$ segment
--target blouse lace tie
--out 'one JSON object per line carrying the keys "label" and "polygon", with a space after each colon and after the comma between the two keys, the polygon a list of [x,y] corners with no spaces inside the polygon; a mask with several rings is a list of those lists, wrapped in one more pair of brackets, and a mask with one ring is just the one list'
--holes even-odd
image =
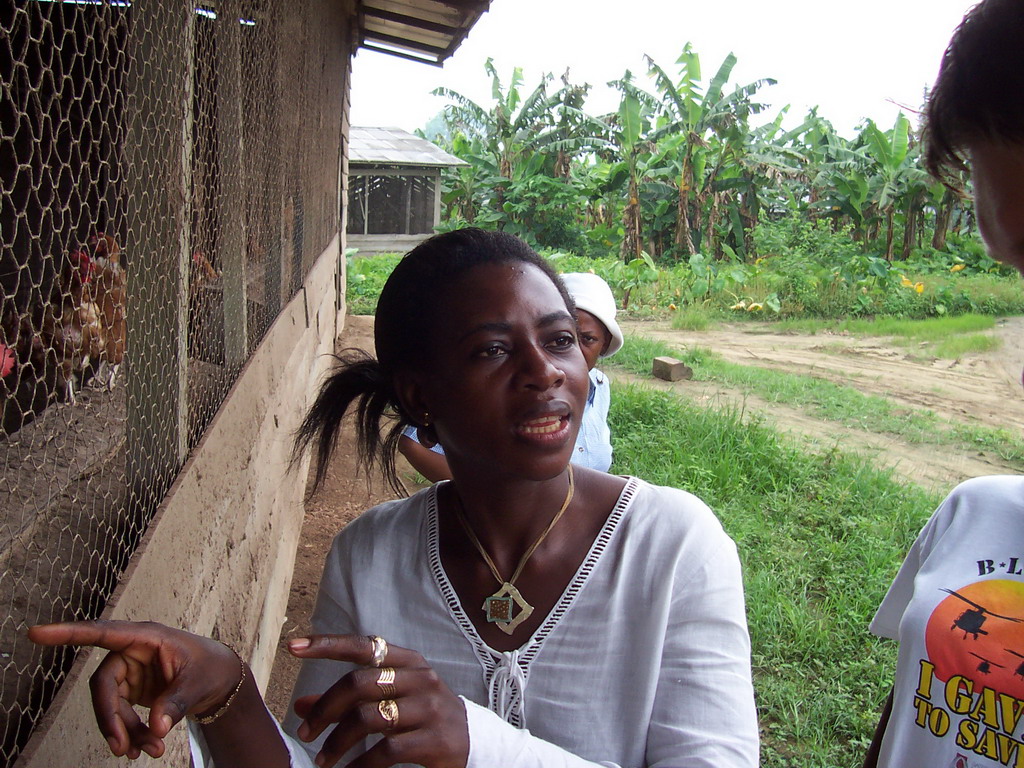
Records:
{"label": "blouse lace tie", "polygon": [[522,723],[525,716],[525,706],[524,695],[527,682],[526,674],[519,663],[520,651],[516,650],[502,653],[494,669],[489,682],[488,698],[491,710],[508,723]]}

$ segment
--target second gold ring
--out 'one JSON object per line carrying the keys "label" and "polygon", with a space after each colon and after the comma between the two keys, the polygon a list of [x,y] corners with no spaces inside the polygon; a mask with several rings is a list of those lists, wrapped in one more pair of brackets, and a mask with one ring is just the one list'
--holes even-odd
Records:
{"label": "second gold ring", "polygon": [[379,687],[382,695],[382,699],[393,699],[396,695],[396,689],[395,684],[396,676],[396,672],[395,668],[385,667],[380,669],[376,683]]}

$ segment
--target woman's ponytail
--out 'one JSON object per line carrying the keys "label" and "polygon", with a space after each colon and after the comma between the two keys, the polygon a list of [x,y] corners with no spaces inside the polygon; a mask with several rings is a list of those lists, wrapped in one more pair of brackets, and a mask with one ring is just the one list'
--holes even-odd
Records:
{"label": "woman's ponytail", "polygon": [[322,483],[335,447],[344,417],[352,410],[355,414],[357,447],[360,466],[369,474],[375,464],[379,464],[389,485],[399,493],[405,492],[395,467],[395,451],[405,423],[400,415],[390,378],[384,375],[378,362],[363,350],[347,349],[336,355],[338,366],[324,381],[313,403],[296,433],[293,449],[292,462],[293,468],[311,445],[316,445],[314,482],[310,492],[315,491]]}

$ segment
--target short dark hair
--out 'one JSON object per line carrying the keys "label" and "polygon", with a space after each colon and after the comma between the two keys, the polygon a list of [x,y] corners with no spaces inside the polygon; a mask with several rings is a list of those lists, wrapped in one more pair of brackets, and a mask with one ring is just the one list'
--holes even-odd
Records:
{"label": "short dark hair", "polygon": [[971,143],[981,140],[1009,144],[1024,144],[1024,2],[1020,0],[984,0],[969,11],[954,33],[943,57],[937,81],[928,98],[925,123],[925,165],[936,178],[946,178],[966,168],[966,150]]}
{"label": "short dark hair", "polygon": [[366,470],[378,463],[391,487],[400,493],[402,488],[394,463],[398,443],[406,426],[416,424],[412,416],[403,412],[393,384],[400,372],[427,370],[433,358],[432,339],[439,320],[446,310],[443,301],[452,285],[472,268],[487,264],[526,263],[535,266],[550,278],[559,291],[570,314],[574,305],[562,282],[548,262],[517,237],[501,232],[467,228],[431,237],[404,256],[385,283],[376,308],[374,328],[376,359],[359,350],[346,350],[338,356],[338,365],[321,387],[295,438],[294,461],[310,444],[317,444],[314,490],[323,479],[344,416],[354,405],[360,463]]}

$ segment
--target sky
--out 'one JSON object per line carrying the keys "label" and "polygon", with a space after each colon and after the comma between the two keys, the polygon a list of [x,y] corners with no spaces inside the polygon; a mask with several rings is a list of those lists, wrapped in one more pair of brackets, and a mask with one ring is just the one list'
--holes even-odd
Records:
{"label": "sky", "polygon": [[572,82],[594,84],[586,108],[592,115],[615,111],[619,96],[605,85],[628,69],[653,92],[653,82],[646,78],[645,53],[672,76],[678,75],[676,60],[688,40],[700,56],[704,82],[708,83],[729,51],[739,58],[729,85],[773,77],[779,83],[759,90],[759,99],[772,105],[766,114],[772,119],[783,105],[791,105],[785,125],[796,126],[812,105],[845,136],[852,137],[863,118],[870,117],[883,128],[891,127],[902,104],[915,124],[925,89],[935,80],[941,56],[951,34],[974,0],[606,0],[492,0],[491,10],[484,14],[443,69],[369,51],[358,52],[353,67],[351,123],[360,126],[392,126],[410,130],[420,128],[444,106],[446,100],[429,94],[437,86],[449,87],[483,105],[490,105],[490,82],[483,65],[490,56],[506,84],[515,66],[524,69],[524,91],[531,92],[546,71],[560,76],[568,67]]}

